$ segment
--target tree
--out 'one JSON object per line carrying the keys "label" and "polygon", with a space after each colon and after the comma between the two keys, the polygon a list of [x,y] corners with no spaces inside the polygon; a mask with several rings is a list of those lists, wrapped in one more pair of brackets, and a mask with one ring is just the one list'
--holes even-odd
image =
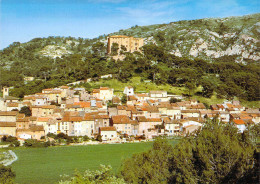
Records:
{"label": "tree", "polygon": [[102,136],[100,135],[98,135],[96,139],[97,141],[102,142]]}
{"label": "tree", "polygon": [[107,184],[113,183],[116,184],[125,184],[125,182],[123,179],[115,177],[112,171],[112,167],[110,166],[100,165],[100,170],[93,171],[87,170],[82,174],[80,172],[76,171],[73,177],[69,178],[64,178],[67,180],[65,181],[60,181],[59,184],[100,184],[98,183]]}
{"label": "tree", "polygon": [[163,31],[159,31],[159,32],[156,33],[158,34],[155,34],[154,38],[159,41],[162,42],[166,41],[165,40],[165,33]]}
{"label": "tree", "polygon": [[118,43],[112,43],[111,51],[111,55],[114,56],[118,55],[119,46]]}
{"label": "tree", "polygon": [[194,83],[192,82],[186,82],[185,87],[188,89],[189,97],[193,91],[196,87]]}
{"label": "tree", "polygon": [[12,184],[14,183],[15,173],[11,168],[12,167],[7,167],[1,164],[0,165],[0,183],[5,184]]}
{"label": "tree", "polygon": [[92,50],[94,54],[94,56],[103,56],[105,53],[106,46],[105,48],[104,43],[100,42],[96,42],[96,43],[92,45]]}
{"label": "tree", "polygon": [[214,87],[213,83],[211,81],[204,79],[201,81],[202,88],[203,86],[202,94],[203,96],[209,98],[213,95]]}
{"label": "tree", "polygon": [[169,101],[171,102],[169,103],[173,103],[180,102],[182,100],[172,97],[171,97]]}
{"label": "tree", "polygon": [[126,94],[123,94],[122,99],[121,97],[121,102],[124,104],[126,104],[127,100],[127,98]]}
{"label": "tree", "polygon": [[171,182],[178,183],[236,183],[237,180],[245,175],[247,171],[255,166],[254,153],[255,148],[252,144],[248,145],[245,141],[241,140],[241,134],[237,134],[237,130],[232,124],[224,124],[216,120],[207,122],[201,131],[196,133],[195,137],[188,138],[176,147],[172,164],[174,170],[172,176]]}
{"label": "tree", "polygon": [[30,108],[27,106],[23,106],[19,112],[20,113],[24,113],[26,117],[27,116],[28,117],[32,115]]}
{"label": "tree", "polygon": [[[252,144],[249,134],[238,134],[238,129],[231,124],[228,124],[220,122],[216,119],[206,122],[203,128],[184,138],[174,148],[164,139],[159,139],[155,141],[152,149],[147,152],[134,155],[123,163],[120,171],[120,175],[127,183],[218,183],[237,183],[237,181],[247,181],[247,183],[255,183],[260,176],[256,174],[259,167],[259,163],[255,154],[256,148],[254,144]],[[259,127],[255,127],[253,133],[251,129],[251,134],[256,135],[259,131]],[[255,176],[251,178],[250,176]]]}
{"label": "tree", "polygon": [[170,167],[170,160],[172,159],[173,153],[173,149],[171,145],[165,140],[167,139],[157,139],[154,143],[152,149],[147,152],[146,152],[139,154],[134,154],[131,159],[126,159],[121,166],[120,175],[127,183],[168,183],[168,179],[170,178],[171,173],[169,169]]}

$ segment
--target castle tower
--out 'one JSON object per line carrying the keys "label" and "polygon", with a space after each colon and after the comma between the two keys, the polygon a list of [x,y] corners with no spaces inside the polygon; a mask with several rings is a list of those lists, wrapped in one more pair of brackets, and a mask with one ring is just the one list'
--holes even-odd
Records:
{"label": "castle tower", "polygon": [[3,98],[6,98],[4,97],[9,96],[9,88],[7,87],[3,87]]}

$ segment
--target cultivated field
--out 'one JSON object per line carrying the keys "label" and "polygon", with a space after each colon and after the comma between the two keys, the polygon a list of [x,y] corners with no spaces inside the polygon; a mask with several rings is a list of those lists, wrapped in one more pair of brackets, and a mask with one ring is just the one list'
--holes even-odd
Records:
{"label": "cultivated field", "polygon": [[[75,169],[79,171],[83,171],[87,169],[95,170],[98,169],[100,164],[108,165],[112,166],[115,173],[119,168],[121,163],[125,158],[129,157],[133,154],[145,151],[152,147],[152,143],[150,142],[148,143],[137,143],[101,145],[75,146],[54,147],[44,148],[23,148],[15,149],[14,151],[18,157],[18,160],[12,164],[12,167],[16,173],[16,182],[20,184],[44,184],[55,183],[62,179],[59,175],[67,174],[69,175],[74,173]],[[175,145],[176,141],[175,141],[170,142]]]}

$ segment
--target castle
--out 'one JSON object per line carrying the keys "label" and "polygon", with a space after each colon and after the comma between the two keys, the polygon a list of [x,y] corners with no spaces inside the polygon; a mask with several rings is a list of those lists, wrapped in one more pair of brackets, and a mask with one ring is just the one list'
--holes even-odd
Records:
{"label": "castle", "polygon": [[131,36],[117,35],[112,36],[108,37],[107,54],[111,54],[111,50],[113,43],[117,43],[118,45],[118,55],[112,57],[115,59],[119,59],[121,58],[120,55],[121,46],[124,46],[125,48],[125,52],[133,52],[138,51],[138,52],[142,51],[139,49],[143,46],[144,42],[143,38],[135,38]]}

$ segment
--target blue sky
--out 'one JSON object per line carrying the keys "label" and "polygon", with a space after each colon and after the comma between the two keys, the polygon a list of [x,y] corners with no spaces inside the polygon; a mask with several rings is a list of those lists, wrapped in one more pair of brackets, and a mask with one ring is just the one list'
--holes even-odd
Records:
{"label": "blue sky", "polygon": [[187,20],[212,17],[218,17],[235,16],[258,13],[260,8],[259,0],[0,0],[0,49],[3,49],[13,42],[26,42],[36,37],[61,36],[67,36],[89,38],[93,38],[103,34],[106,34],[131,27],[135,25],[146,25],[166,23],[182,20]]}

